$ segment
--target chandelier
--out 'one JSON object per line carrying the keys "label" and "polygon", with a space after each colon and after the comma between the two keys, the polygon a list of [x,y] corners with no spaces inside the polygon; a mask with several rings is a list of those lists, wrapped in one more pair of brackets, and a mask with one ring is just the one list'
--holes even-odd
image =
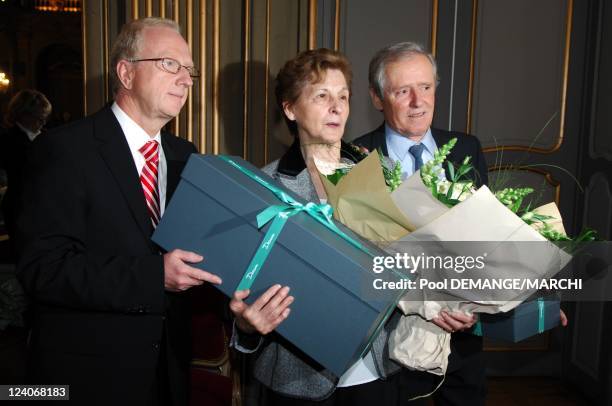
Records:
{"label": "chandelier", "polygon": [[34,8],[39,11],[52,12],[81,12],[81,0],[35,0],[34,4]]}

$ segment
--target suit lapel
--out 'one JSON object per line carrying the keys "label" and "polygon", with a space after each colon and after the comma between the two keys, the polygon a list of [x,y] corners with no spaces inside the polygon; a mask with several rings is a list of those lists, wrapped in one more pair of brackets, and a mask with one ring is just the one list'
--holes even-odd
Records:
{"label": "suit lapel", "polygon": [[[450,163],[451,162],[456,166],[460,165],[467,156],[471,156],[473,165],[474,160],[478,153],[478,151],[471,151],[464,142],[461,142],[461,138],[458,138],[458,142],[451,151],[447,159]],[[439,130],[432,129],[432,134],[438,148],[449,142],[453,137],[453,133]],[[482,184],[480,179],[487,179],[486,174],[479,173],[478,167],[473,167],[473,170],[468,173],[467,177],[474,181],[478,185]],[[450,177],[447,166],[443,165],[448,180]]]}
{"label": "suit lapel", "polygon": [[[436,143],[437,148],[441,148],[441,147],[449,142],[452,138],[452,133],[443,132],[437,129],[431,128],[432,135]],[[458,142],[451,151],[447,159],[451,162],[455,164],[459,164],[464,160],[465,154],[461,153],[461,146]]]}
{"label": "suit lapel", "polygon": [[153,230],[150,218],[148,214],[142,188],[136,167],[126,139],[119,124],[110,108],[106,108],[97,116],[94,122],[94,135],[98,142],[98,151],[107,165],[122,193],[136,222],[141,230],[145,238],[149,240]]}
{"label": "suit lapel", "polygon": [[184,162],[176,160],[176,155],[168,140],[168,136],[162,133],[161,138],[161,142],[166,160],[167,168],[167,177],[165,206],[167,207],[170,200],[179,182],[181,173],[184,166]]}
{"label": "suit lapel", "polygon": [[384,123],[372,132],[372,150],[376,150],[381,149],[383,156],[389,156],[386,142],[385,127]]}

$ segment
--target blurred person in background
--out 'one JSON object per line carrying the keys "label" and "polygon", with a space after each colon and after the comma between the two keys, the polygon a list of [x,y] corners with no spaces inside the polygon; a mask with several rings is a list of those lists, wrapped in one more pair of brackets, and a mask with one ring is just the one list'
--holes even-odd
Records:
{"label": "blurred person in background", "polygon": [[[0,137],[0,168],[6,172],[6,192],[2,200],[2,212],[5,224],[9,237],[14,236],[16,211],[19,205],[19,197],[23,179],[24,167],[27,155],[33,142],[41,133],[52,111],[52,105],[43,93],[33,89],[23,89],[13,96],[9,103],[5,117],[6,130]],[[10,253],[11,261],[15,259],[14,238],[9,240],[10,244]]]}

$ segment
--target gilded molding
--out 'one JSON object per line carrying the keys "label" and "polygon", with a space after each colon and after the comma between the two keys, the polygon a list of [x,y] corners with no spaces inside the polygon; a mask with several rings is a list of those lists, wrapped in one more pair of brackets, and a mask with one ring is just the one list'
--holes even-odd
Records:
{"label": "gilded molding", "polygon": [[308,7],[309,5],[308,12],[308,49],[313,49],[317,47],[317,8],[318,4],[317,0],[309,0]]}
{"label": "gilded molding", "polygon": [[82,23],[82,48],[83,78],[83,112],[84,116],[88,115],[87,90],[88,75],[87,52],[87,13],[88,9],[86,4],[87,0],[83,0],[82,5],[81,21]]}
{"label": "gilded molding", "polygon": [[213,66],[212,81],[213,95],[212,130],[212,154],[219,154],[220,149],[219,144],[220,131],[219,112],[219,79],[220,57],[220,0],[213,0]]}
{"label": "gilded molding", "polygon": [[249,92],[249,70],[251,46],[250,42],[251,40],[250,36],[251,24],[251,4],[250,0],[244,0],[244,42],[243,47],[244,51],[243,58],[244,67],[243,74],[243,83],[244,87],[243,96],[243,159],[248,160],[248,124],[249,114],[248,110]]}
{"label": "gilded molding", "polygon": [[[179,1],[173,1],[173,20],[178,24],[180,24],[180,14]],[[178,137],[180,136],[180,114],[173,119],[173,127],[174,135]]]}
{"label": "gilded molding", "polygon": [[[191,54],[193,55],[194,48],[193,43],[193,0],[187,0],[186,26],[187,36],[187,41]],[[193,90],[192,88],[188,90],[187,109],[187,130],[186,139],[191,142],[193,142],[193,120],[194,116],[193,107]]]}
{"label": "gilded molding", "polygon": [[438,20],[438,16],[439,0],[432,0],[432,20],[431,43],[431,52],[434,57],[436,57],[437,51],[437,34]]}
{"label": "gilded molding", "polygon": [[335,7],[334,30],[334,50],[338,51],[340,48],[340,28],[341,6],[341,0],[335,0]]}
{"label": "gilded molding", "polygon": [[110,67],[109,56],[110,55],[109,48],[109,25],[108,6],[109,8],[108,0],[103,0],[103,28],[103,51],[103,63],[104,91],[104,95],[105,103],[110,101],[112,97],[112,91],[110,88],[109,81],[110,69],[115,69],[115,67]]}
{"label": "gilded molding", "polygon": [[207,5],[207,0],[200,0],[200,56],[199,60],[200,74],[199,82],[200,102],[201,106],[199,120],[200,118],[200,132],[198,149],[201,154],[207,153],[207,103],[206,90],[207,68],[206,64],[207,60],[207,17],[206,13]]}
{"label": "gilded molding", "polygon": [[560,200],[560,182],[553,178],[551,172],[537,168],[530,167],[529,165],[523,166],[501,165],[497,165],[495,166],[489,167],[488,172],[501,171],[526,171],[538,174],[543,176],[547,183],[554,188],[555,203],[559,206]]}
{"label": "gilded molding", "polygon": [[166,1],[164,0],[160,0],[159,3],[159,7],[160,13],[159,13],[161,18],[166,18]]}
{"label": "gilded molding", "polygon": [[469,71],[468,90],[466,130],[466,133],[470,134],[471,132],[472,109],[473,97],[474,75],[475,55],[477,28],[478,4],[478,0],[473,0],[472,9],[472,24],[471,29],[470,52],[470,66]]}
{"label": "gilded molding", "polygon": [[135,20],[139,18],[139,1],[137,0],[132,0],[132,19]]}
{"label": "gilded molding", "polygon": [[[269,116],[268,118],[269,110],[269,79],[270,69],[269,65],[270,45],[270,12],[271,14],[270,4],[271,0],[266,0],[266,21],[265,44],[265,74],[264,99],[265,99],[264,110],[264,163],[268,164],[269,154],[269,149],[268,124]],[[308,0],[311,2],[314,0]]]}
{"label": "gilded molding", "polygon": [[173,5],[172,3],[173,9],[173,18],[175,22],[179,23],[180,17],[180,7],[179,1],[173,1]]}
{"label": "gilded molding", "polygon": [[[573,0],[567,0],[566,19],[565,46],[563,54],[563,66],[560,105],[559,132],[556,143],[549,149],[530,146],[518,145],[508,145],[483,148],[484,153],[503,150],[512,151],[522,151],[539,153],[544,154],[551,154],[559,150],[563,142],[564,136],[564,128],[566,112],[567,89],[568,85],[569,65],[572,28],[573,6]],[[472,106],[473,100],[475,44],[476,39],[477,9],[478,0],[474,0],[472,27],[472,38],[470,54],[470,78],[468,88],[467,121],[467,133],[471,133]]]}

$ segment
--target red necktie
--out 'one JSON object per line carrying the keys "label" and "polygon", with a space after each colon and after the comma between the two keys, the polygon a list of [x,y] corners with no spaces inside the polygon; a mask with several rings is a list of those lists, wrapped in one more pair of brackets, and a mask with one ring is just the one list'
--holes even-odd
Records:
{"label": "red necktie", "polygon": [[158,188],[158,177],[159,147],[157,141],[151,140],[144,144],[139,150],[145,158],[145,164],[143,167],[140,178],[149,214],[154,228],[159,224],[160,214]]}

